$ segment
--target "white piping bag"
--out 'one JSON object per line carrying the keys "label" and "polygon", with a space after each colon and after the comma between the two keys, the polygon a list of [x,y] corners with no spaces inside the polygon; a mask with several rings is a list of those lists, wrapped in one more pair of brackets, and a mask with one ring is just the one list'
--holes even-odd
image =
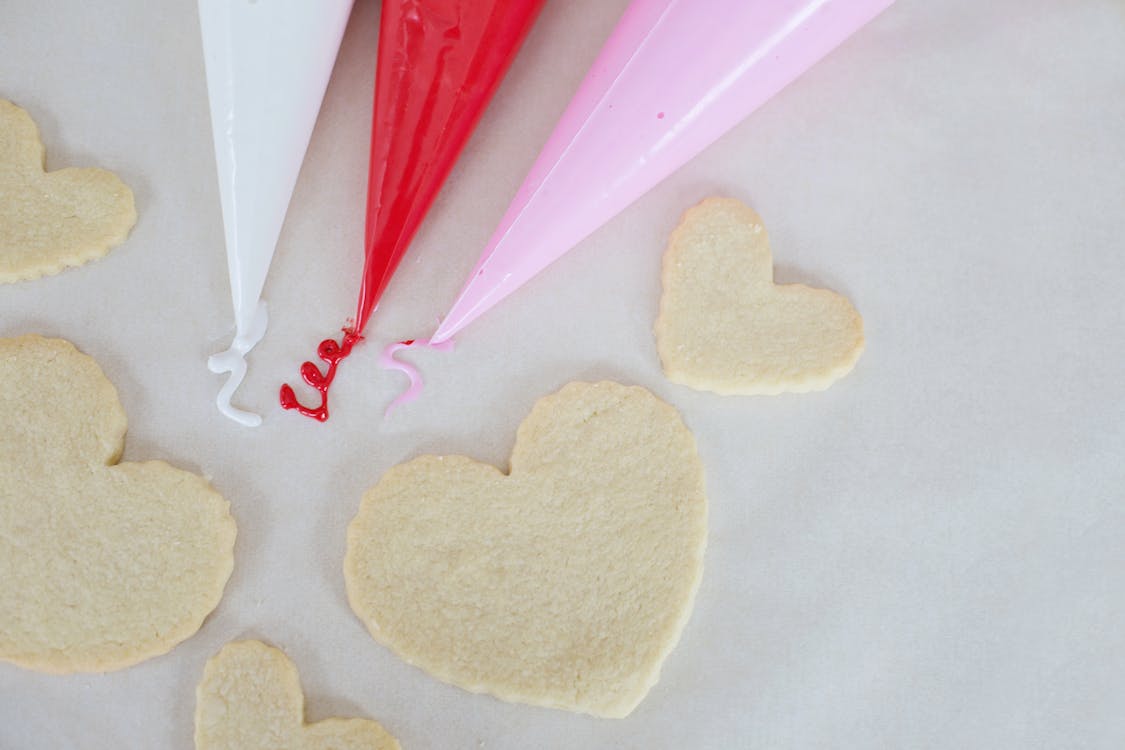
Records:
{"label": "white piping bag", "polygon": [[231,347],[207,360],[212,372],[232,374],[217,396],[216,405],[224,415],[248,427],[261,424],[261,416],[231,406],[231,397],[246,375],[246,354],[262,339],[269,319],[261,295],[291,197],[346,26],[353,0],[199,0],[199,11],[236,331]]}

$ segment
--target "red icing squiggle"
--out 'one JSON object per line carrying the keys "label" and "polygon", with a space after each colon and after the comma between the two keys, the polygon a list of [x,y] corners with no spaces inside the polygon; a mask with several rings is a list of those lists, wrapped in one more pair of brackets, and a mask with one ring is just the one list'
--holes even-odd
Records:
{"label": "red icing squiggle", "polygon": [[289,386],[281,387],[281,405],[323,422],[328,418],[327,391],[337,365],[358,341],[391,278],[545,0],[383,0],[381,13],[373,108],[364,245],[364,263],[354,324],[341,343],[324,341],[317,353],[329,366],[323,375],[315,364],[305,363],[301,369],[303,379],[322,394],[322,404],[313,410],[300,405]]}
{"label": "red icing squiggle", "polygon": [[350,354],[353,347],[363,338],[352,329],[344,329],[344,335],[340,343],[332,339],[326,339],[319,344],[317,351],[318,357],[329,365],[323,374],[316,364],[310,361],[304,362],[300,368],[300,374],[305,382],[321,394],[321,402],[316,408],[306,407],[299,402],[291,386],[283,384],[280,389],[280,403],[283,409],[294,409],[304,416],[323,422],[328,419],[328,392],[336,374],[338,364]]}

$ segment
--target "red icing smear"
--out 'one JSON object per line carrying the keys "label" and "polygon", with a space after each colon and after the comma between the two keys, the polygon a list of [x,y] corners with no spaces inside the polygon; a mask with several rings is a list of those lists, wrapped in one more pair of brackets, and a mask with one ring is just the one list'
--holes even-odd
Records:
{"label": "red icing smear", "polygon": [[306,407],[299,402],[291,386],[283,384],[280,389],[280,403],[283,409],[294,409],[304,416],[323,422],[328,419],[328,391],[335,377],[339,363],[349,355],[354,345],[363,338],[353,330],[344,329],[344,335],[339,345],[334,339],[326,339],[319,344],[317,351],[318,357],[329,365],[323,374],[315,363],[307,361],[301,365],[300,372],[305,382],[320,393],[321,399],[319,406],[312,408]]}

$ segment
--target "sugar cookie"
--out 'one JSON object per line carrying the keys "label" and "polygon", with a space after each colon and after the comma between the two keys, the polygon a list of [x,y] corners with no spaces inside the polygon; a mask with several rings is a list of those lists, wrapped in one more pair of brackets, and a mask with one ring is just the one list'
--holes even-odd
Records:
{"label": "sugar cookie", "polygon": [[508,700],[611,717],[627,716],[657,680],[663,660],[673,648],[688,617],[701,574],[706,535],[706,504],[702,466],[692,437],[675,410],[644,389],[606,383],[572,383],[538,402],[518,430],[509,474],[461,456],[423,456],[392,468],[364,497],[358,514],[349,526],[345,574],[349,603],[376,640],[443,681]]}
{"label": "sugar cookie", "polygon": [[234,523],[227,502],[201,478],[158,461],[119,463],[127,421],[115,390],[94,361],[63,340],[26,336],[0,340],[0,541],[0,658],[28,668],[54,673],[115,670],[165,652],[193,634],[218,603],[233,566]]}
{"label": "sugar cookie", "polygon": [[796,284],[774,285],[773,264],[766,230],[757,212],[733,199],[711,198],[688,211],[671,237],[663,264],[663,295],[655,330],[658,351],[667,377],[674,382],[722,394],[769,394],[823,390],[852,370],[864,348],[863,320],[847,299],[831,291]]}
{"label": "sugar cookie", "polygon": [[0,283],[19,281],[49,275],[103,256],[114,246],[122,242],[136,221],[133,193],[121,180],[107,170],[92,168],[69,168],[45,173],[45,151],[34,123],[26,112],[10,102],[0,99]]}
{"label": "sugar cookie", "polygon": [[304,724],[304,698],[295,666],[281,651],[257,641],[230,642],[208,661],[196,693],[195,734],[195,750],[399,750],[400,744],[376,722],[370,720],[333,718],[310,724]]}

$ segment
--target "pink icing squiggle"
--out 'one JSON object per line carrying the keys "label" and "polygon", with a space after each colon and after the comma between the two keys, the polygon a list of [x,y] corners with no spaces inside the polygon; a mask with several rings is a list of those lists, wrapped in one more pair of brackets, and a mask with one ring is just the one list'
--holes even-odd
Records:
{"label": "pink icing squiggle", "polygon": [[396,353],[404,349],[409,349],[421,347],[441,351],[450,351],[455,343],[451,340],[436,342],[426,339],[417,339],[393,343],[384,348],[376,362],[382,369],[399,371],[406,375],[410,382],[406,390],[391,402],[384,413],[384,417],[389,417],[393,410],[400,405],[408,403],[417,399],[423,390],[424,383],[417,368],[411,364],[395,358]]}

